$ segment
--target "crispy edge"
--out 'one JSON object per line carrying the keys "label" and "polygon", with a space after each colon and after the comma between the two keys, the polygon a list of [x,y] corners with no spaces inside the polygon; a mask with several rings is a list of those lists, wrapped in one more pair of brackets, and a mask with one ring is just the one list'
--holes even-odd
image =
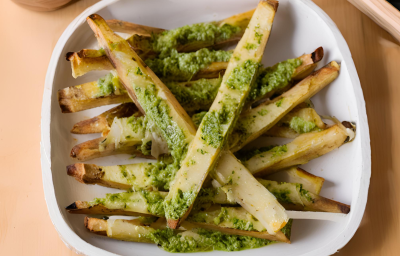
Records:
{"label": "crispy edge", "polygon": [[85,216],[84,223],[85,226],[90,232],[95,233],[99,235],[107,236],[107,232],[108,224],[106,220],[95,218]]}
{"label": "crispy edge", "polygon": [[110,20],[106,20],[106,21],[108,25],[113,31],[125,33],[137,34],[142,36],[146,36],[150,37],[153,33],[158,34],[164,31],[165,31],[165,29],[147,26],[116,19],[112,19]]}
{"label": "crispy edge", "polygon": [[65,208],[68,212],[68,213],[75,214],[102,215],[114,215],[135,216],[152,216],[154,215],[140,213],[118,209],[110,209],[101,204],[97,204],[92,206],[90,206],[88,202],[84,201],[76,201],[69,205]]}
{"label": "crispy edge", "polygon": [[132,186],[127,184],[123,184],[115,182],[103,180],[104,172],[101,167],[94,164],[89,164],[78,163],[67,166],[67,174],[70,176],[75,178],[78,182],[86,184],[95,184],[103,186],[108,187],[119,189],[127,190],[132,188]]}
{"label": "crispy edge", "polygon": [[[125,117],[129,117],[138,112],[138,110],[134,103],[128,102],[130,103],[124,103],[113,108],[99,115],[92,118],[81,121],[75,124],[71,130],[71,133],[78,134],[101,133],[105,131],[110,129],[113,121],[115,117],[121,118]],[[126,97],[130,100],[129,96]]]}
{"label": "crispy edge", "polygon": [[85,161],[93,159],[100,157],[108,156],[118,154],[129,154],[133,155],[134,154],[140,157],[145,158],[153,159],[153,156],[149,155],[143,155],[143,153],[132,146],[122,146],[121,148],[115,149],[115,144],[113,143],[108,144],[104,150],[100,151],[99,148],[101,142],[106,138],[101,137],[96,139],[84,142],[77,145],[73,147],[70,153],[71,158],[76,159],[80,161]]}

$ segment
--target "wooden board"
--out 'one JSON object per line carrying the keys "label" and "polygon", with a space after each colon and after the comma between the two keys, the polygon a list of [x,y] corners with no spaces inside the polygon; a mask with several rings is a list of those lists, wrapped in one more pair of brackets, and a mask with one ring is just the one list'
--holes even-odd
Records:
{"label": "wooden board", "polygon": [[[0,134],[0,159],[1,163],[0,196],[0,250],[2,255],[76,255],[63,244],[50,220],[44,198],[42,185],[39,148],[40,138],[40,116],[43,87],[47,67],[53,48],[62,32],[73,19],[97,0],[80,0],[54,12],[42,13],[26,10],[8,0],[1,0],[0,5],[0,29],[1,33],[0,52],[0,72],[2,79],[0,98],[1,119]],[[314,0],[335,21],[348,43],[358,70],[366,101],[371,135],[372,155],[372,177],[366,213],[359,229],[352,240],[337,255],[365,255],[369,256],[382,255],[398,255],[400,251],[400,224],[400,132],[396,132],[400,125],[400,47],[390,35],[345,0]],[[15,91],[16,86],[23,86],[24,91]]]}

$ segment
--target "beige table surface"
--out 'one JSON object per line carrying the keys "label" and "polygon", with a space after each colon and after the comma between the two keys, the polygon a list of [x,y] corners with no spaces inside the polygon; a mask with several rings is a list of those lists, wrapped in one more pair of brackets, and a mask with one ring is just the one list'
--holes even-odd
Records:
{"label": "beige table surface", "polygon": [[[75,255],[60,239],[50,220],[43,194],[39,147],[40,139],[40,114],[45,75],[52,51],[60,35],[70,22],[86,8],[98,1],[84,0],[76,2],[58,11],[47,13],[39,13],[23,9],[9,0],[0,0],[0,75],[1,79],[0,104],[1,113],[0,138],[0,255]],[[392,37],[345,0],[314,0],[335,21],[348,43],[358,71],[367,105],[367,110],[370,128],[372,152],[372,176],[368,202],[365,215],[360,227],[352,240],[337,255],[400,255],[400,229],[399,225],[400,213],[400,52],[400,46],[395,43]]]}

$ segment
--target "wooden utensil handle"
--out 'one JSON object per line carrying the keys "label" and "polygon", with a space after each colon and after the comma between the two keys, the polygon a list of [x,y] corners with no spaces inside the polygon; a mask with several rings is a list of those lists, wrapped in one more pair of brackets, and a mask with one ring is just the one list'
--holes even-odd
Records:
{"label": "wooden utensil handle", "polygon": [[398,10],[385,0],[347,0],[351,3],[374,21],[388,32],[395,38],[400,42],[400,14],[399,10]]}

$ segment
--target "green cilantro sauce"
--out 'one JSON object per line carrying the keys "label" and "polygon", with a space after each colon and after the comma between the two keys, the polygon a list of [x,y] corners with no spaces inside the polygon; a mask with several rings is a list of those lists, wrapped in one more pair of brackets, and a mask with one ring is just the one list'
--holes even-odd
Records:
{"label": "green cilantro sauce", "polygon": [[198,235],[191,236],[174,233],[172,229],[156,230],[149,234],[148,237],[150,239],[160,246],[165,250],[169,252],[195,252],[216,250],[225,251],[239,251],[247,249],[258,248],[274,243],[273,241],[247,236],[230,235],[215,231],[211,231],[199,228],[193,231]]}
{"label": "green cilantro sauce", "polygon": [[269,152],[273,152],[272,157],[275,157],[280,156],[287,152],[287,145],[280,145],[282,146],[277,146],[273,148],[270,150],[269,151]]}
{"label": "green cilantro sauce", "polygon": [[166,214],[166,218],[168,219],[172,219],[177,220],[183,216],[186,212],[189,207],[194,203],[196,193],[192,188],[191,190],[187,192],[183,192],[182,190],[178,189],[177,195],[172,198],[172,199],[164,201],[164,209]]}
{"label": "green cilantro sauce", "polygon": [[215,110],[206,113],[202,120],[202,124],[200,128],[202,133],[201,138],[209,145],[215,148],[220,147],[224,142],[224,134],[227,132],[223,125],[232,123],[236,117],[235,114],[238,108],[239,104],[236,99],[232,98],[228,95],[224,95],[226,96],[218,103],[222,105],[219,110]]}
{"label": "green cilantro sauce", "polygon": [[183,53],[179,53],[175,50],[171,50],[171,54],[167,57],[163,58],[148,59],[144,61],[152,70],[156,75],[165,79],[176,79],[188,81],[200,70],[208,66],[213,62],[228,62],[232,54],[231,52],[224,51],[220,50],[216,51],[204,48],[195,52]]}
{"label": "green cilantro sauce", "polygon": [[186,85],[185,86],[179,83],[173,82],[165,82],[166,86],[169,88],[183,108],[187,111],[208,110],[212,104],[218,92],[219,87],[221,83],[221,79],[201,79],[194,82],[191,82]]}
{"label": "green cilantro sauce", "polygon": [[311,121],[307,121],[300,117],[295,116],[295,117],[292,118],[290,122],[290,128],[297,132],[298,133],[302,134],[303,133],[307,133],[312,131],[316,128],[316,124],[315,123]]}
{"label": "green cilantro sauce", "polygon": [[296,188],[297,188],[301,196],[307,200],[308,201],[314,203],[314,200],[309,191],[305,189],[303,189],[302,184],[296,184]]}
{"label": "green cilantro sauce", "polygon": [[106,96],[108,96],[112,94],[116,91],[118,90],[122,90],[123,86],[120,84],[118,76],[114,76],[111,72],[103,77],[99,78],[97,82],[97,85],[99,89],[97,97]]}
{"label": "green cilantro sauce", "polygon": [[203,46],[203,47],[211,45],[230,38],[235,35],[241,31],[241,27],[234,26],[227,24],[220,26],[214,23],[197,23],[199,24],[188,25],[168,31],[164,31],[163,33],[152,36],[152,47],[154,51],[160,53],[160,57],[165,57],[170,55],[172,50],[176,49],[180,46],[185,45],[191,43],[195,43]]}
{"label": "green cilantro sauce", "polygon": [[152,128],[163,137],[167,144],[173,160],[172,164],[175,168],[180,169],[181,161],[185,158],[187,151],[188,147],[188,143],[186,139],[186,136],[183,131],[172,119],[169,114],[170,113],[170,109],[167,103],[163,100],[157,96],[157,90],[155,85],[150,85],[143,89],[139,87],[134,88],[137,97],[140,103],[146,114],[147,121]]}
{"label": "green cilantro sauce", "polygon": [[[263,184],[277,199],[280,203],[289,203],[287,204],[293,203],[290,196],[291,192],[289,189],[283,189],[278,186],[274,186],[273,185],[269,183],[270,184]],[[285,182],[278,182],[278,185],[281,185],[286,184]],[[297,183],[296,186],[298,185]]]}
{"label": "green cilantro sauce", "polygon": [[159,192],[155,191],[141,191],[141,192],[143,196],[146,200],[148,205],[148,211],[154,215],[160,216],[164,216],[165,213],[164,212],[163,203],[164,197],[161,196]]}
{"label": "green cilantro sauce", "polygon": [[251,81],[256,73],[257,73],[259,66],[259,64],[250,60],[248,60],[236,67],[235,67],[229,76],[226,82],[229,88],[238,90],[243,91],[247,91],[249,86],[251,85]]}
{"label": "green cilantro sauce", "polygon": [[294,59],[289,59],[285,61],[281,62],[277,64],[272,67],[268,67],[262,70],[259,75],[256,82],[249,95],[249,100],[254,100],[258,99],[263,96],[272,91],[283,88],[288,85],[292,78],[295,69],[301,65],[302,61],[296,58]]}
{"label": "green cilantro sauce", "polygon": [[164,212],[162,204],[164,197],[157,191],[139,191],[137,192],[130,191],[126,192],[118,193],[110,194],[112,193],[106,194],[106,198],[96,198],[88,204],[93,205],[101,204],[104,205],[116,203],[123,204],[125,209],[127,207],[127,203],[137,202],[141,200],[137,198],[133,199],[131,198],[134,193],[140,193],[142,196],[144,201],[143,202],[147,204],[147,208],[148,212],[154,215],[160,216],[164,216]]}

